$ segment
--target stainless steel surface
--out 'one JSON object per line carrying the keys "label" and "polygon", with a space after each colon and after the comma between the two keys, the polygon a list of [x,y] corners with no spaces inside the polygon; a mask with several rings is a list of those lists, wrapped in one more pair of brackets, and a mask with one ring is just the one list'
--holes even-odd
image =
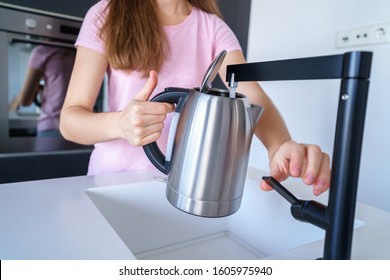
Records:
{"label": "stainless steel surface", "polygon": [[43,12],[31,12],[24,10],[20,10],[13,8],[4,7],[0,6],[0,30],[10,32],[53,38],[63,40],[74,41],[77,35],[81,25],[82,19],[73,19],[57,16],[52,16],[48,15]]}
{"label": "stainless steel surface", "polygon": [[18,43],[22,43],[40,45],[45,45],[54,47],[69,48],[70,48],[74,49],[74,45],[70,43],[65,43],[48,41],[33,39],[26,38],[22,39],[18,38],[12,38],[11,40],[11,44]]}
{"label": "stainless steel surface", "polygon": [[211,89],[211,84],[217,75],[223,61],[228,51],[224,50],[223,51],[218,54],[218,55],[210,65],[206,72],[204,76],[200,87],[200,91],[205,93],[205,91],[206,93],[210,87]]}
{"label": "stainless steel surface", "polygon": [[[155,142],[145,146],[144,151],[152,163],[162,172],[168,175],[166,194],[168,201],[180,210],[194,215],[206,217],[222,217],[230,215],[237,211],[240,207],[248,164],[250,147],[256,125],[264,108],[259,106],[251,105],[246,96],[235,92],[236,84],[233,79],[231,84],[234,94],[233,98],[229,98],[229,91],[221,89],[211,88],[211,83],[217,74],[226,55],[227,51],[222,51],[210,65],[205,74],[200,89],[196,88],[189,91],[185,89],[169,88],[152,99],[157,102],[168,102],[177,104],[175,117],[172,121],[167,147],[174,147],[168,150],[165,157]],[[172,124],[178,119],[177,126]]]}
{"label": "stainless steel surface", "polygon": [[229,97],[231,98],[235,98],[236,96],[236,90],[238,86],[238,84],[235,80],[235,75],[236,74],[232,73],[230,78],[229,85]]}
{"label": "stainless steel surface", "polygon": [[167,198],[174,206],[186,212],[196,215],[210,217],[220,217],[229,215],[237,211],[240,206],[248,163],[250,146],[253,136],[253,131],[263,109],[262,107],[251,105],[245,95],[237,94],[237,98],[229,99],[227,91],[209,89],[207,94],[192,90],[182,110],[176,133],[171,169],[168,175],[167,192]]}

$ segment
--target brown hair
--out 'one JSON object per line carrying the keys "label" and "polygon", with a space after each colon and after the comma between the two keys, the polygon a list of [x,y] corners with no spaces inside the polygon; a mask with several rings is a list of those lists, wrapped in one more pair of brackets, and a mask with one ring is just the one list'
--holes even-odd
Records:
{"label": "brown hair", "polygon": [[[148,74],[150,70],[160,70],[169,49],[163,28],[158,15],[157,6],[154,0],[110,0],[107,7],[108,11],[106,18],[101,30],[101,36],[105,41],[106,55],[111,66],[116,69],[125,70],[136,70]],[[216,0],[188,0],[192,6],[196,7],[208,13],[215,14],[222,18],[221,13],[217,5]]]}

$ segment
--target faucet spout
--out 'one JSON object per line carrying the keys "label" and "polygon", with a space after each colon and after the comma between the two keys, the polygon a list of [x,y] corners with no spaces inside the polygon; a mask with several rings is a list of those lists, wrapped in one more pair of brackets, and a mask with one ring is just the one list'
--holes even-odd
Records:
{"label": "faucet spout", "polygon": [[256,105],[251,104],[251,107],[248,108],[248,112],[251,122],[253,132],[254,131],[257,124],[264,109],[263,107]]}

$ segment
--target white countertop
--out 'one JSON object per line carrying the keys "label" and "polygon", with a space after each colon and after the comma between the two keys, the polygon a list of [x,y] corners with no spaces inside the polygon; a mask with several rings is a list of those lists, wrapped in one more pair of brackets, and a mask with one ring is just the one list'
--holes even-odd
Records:
{"label": "white countertop", "polygon": [[[85,192],[87,188],[92,188],[149,181],[161,173],[156,172],[135,171],[126,173],[94,176],[85,176],[25,182],[0,185],[0,259],[134,259],[134,256],[110,225],[105,219]],[[390,259],[390,213],[370,206],[357,203],[356,218],[364,221],[365,226],[356,229],[354,233],[352,259]],[[319,241],[270,257],[274,259],[300,259],[301,254],[304,250],[306,258],[312,254],[313,259],[318,257],[318,248],[323,246],[323,241]],[[263,173],[250,167],[247,175],[252,178],[260,179]]]}
{"label": "white countertop", "polygon": [[0,259],[134,259],[133,255],[101,214],[85,192],[86,188],[105,186],[124,183],[150,180],[151,173],[139,172],[131,173],[96,176],[84,176],[6,184],[0,184]]}

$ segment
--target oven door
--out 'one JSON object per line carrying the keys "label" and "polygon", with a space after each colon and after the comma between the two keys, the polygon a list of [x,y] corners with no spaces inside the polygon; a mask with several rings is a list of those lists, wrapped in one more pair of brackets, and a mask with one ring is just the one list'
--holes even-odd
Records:
{"label": "oven door", "polygon": [[[15,110],[8,110],[14,97],[20,92],[25,80],[31,54],[38,48],[49,47],[56,50],[75,50],[74,43],[81,25],[81,20],[71,19],[63,17],[50,15],[37,11],[35,12],[6,8],[0,4],[0,184],[5,183],[32,180],[74,176],[86,174],[90,155],[92,147],[66,141],[62,136],[44,135],[37,134],[42,116],[42,112],[46,112],[40,97],[45,95],[36,95],[29,106],[20,106]],[[39,77],[36,88],[40,89],[49,90],[47,79]],[[61,69],[54,67],[51,69]]]}
{"label": "oven door", "polygon": [[[89,159],[92,147],[77,144],[67,141],[62,136],[37,136],[37,123],[41,115],[38,97],[30,106],[20,106],[17,110],[9,111],[9,107],[14,97],[19,92],[24,81],[29,57],[35,48],[48,45],[59,48],[73,48],[72,44],[58,45],[53,41],[48,41],[44,38],[34,38],[30,36],[0,31],[0,184],[5,183],[52,178],[73,176],[86,174]],[[43,79],[41,86],[45,86]]]}
{"label": "oven door", "polygon": [[[63,85],[63,89],[46,87],[46,82],[51,80],[54,81],[62,77],[69,79],[74,61],[75,53],[75,49],[73,45],[69,43],[59,42],[36,36],[7,33],[2,36],[7,39],[3,42],[6,56],[3,61],[7,61],[7,71],[2,73],[6,80],[7,87],[1,91],[7,96],[7,100],[3,100],[8,104],[8,127],[9,137],[24,136],[37,136],[37,123],[40,119],[46,119],[51,118],[58,113],[64,99],[67,83]],[[32,70],[38,74],[42,73],[41,77],[34,77],[35,81],[31,84],[30,62],[31,57],[35,58],[35,64],[39,63],[41,68]],[[46,112],[41,112],[41,104],[45,95],[49,101],[50,95],[57,95],[55,99],[51,97],[52,106],[46,106],[52,111]],[[20,105],[17,106],[17,99],[22,95],[29,96],[24,98],[28,104]],[[44,69],[53,68],[54,65],[58,70],[51,69],[50,73]],[[47,76],[48,72],[53,77]]]}

